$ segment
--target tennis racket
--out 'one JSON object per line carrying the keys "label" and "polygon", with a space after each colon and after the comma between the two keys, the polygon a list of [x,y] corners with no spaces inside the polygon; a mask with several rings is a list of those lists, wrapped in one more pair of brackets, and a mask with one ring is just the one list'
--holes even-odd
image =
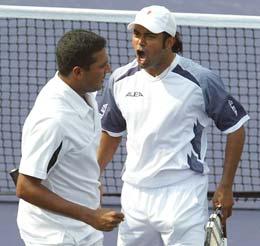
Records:
{"label": "tennis racket", "polygon": [[17,168],[13,169],[12,169],[9,173],[15,185],[17,184],[17,181],[19,173],[19,169]]}
{"label": "tennis racket", "polygon": [[206,226],[206,237],[204,246],[227,246],[227,245],[226,224],[223,225],[221,222],[221,208],[220,207],[216,208],[210,216]]}

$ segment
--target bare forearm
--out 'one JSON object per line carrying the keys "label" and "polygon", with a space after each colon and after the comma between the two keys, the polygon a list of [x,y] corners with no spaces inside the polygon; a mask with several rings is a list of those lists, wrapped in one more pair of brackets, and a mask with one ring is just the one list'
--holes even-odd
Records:
{"label": "bare forearm", "polygon": [[41,208],[69,217],[91,224],[92,217],[91,217],[94,211],[88,208],[64,199],[51,191],[44,186],[37,182],[32,181],[27,179],[27,178],[20,174],[17,187],[17,196],[30,203]]}
{"label": "bare forearm", "polygon": [[110,231],[116,227],[124,218],[123,214],[107,208],[98,208],[95,210],[69,201],[61,197],[49,190],[41,184],[41,180],[35,178],[20,174],[18,179],[17,186],[17,196],[32,204],[39,207],[50,211],[54,213],[60,214],[81,221],[94,227],[95,229],[105,231]]}
{"label": "bare forearm", "polygon": [[223,174],[221,181],[222,186],[232,187],[233,182],[235,175],[241,156],[243,148],[245,136],[244,128],[242,127],[233,133],[228,134],[227,138],[227,142],[225,152],[225,156]]}
{"label": "bare forearm", "polygon": [[120,137],[113,137],[109,135],[105,132],[102,132],[100,143],[97,155],[98,162],[100,166],[101,170],[101,172],[105,169],[106,165],[111,161],[120,143],[122,138]]}
{"label": "bare forearm", "polygon": [[239,163],[243,148],[245,135],[243,126],[236,131],[232,133],[228,134],[227,139],[223,172],[221,180],[215,192],[212,200],[213,204],[213,208],[214,207],[222,206],[222,219],[224,223],[228,217],[232,215],[232,207],[234,203],[232,190],[233,182],[237,168]]}

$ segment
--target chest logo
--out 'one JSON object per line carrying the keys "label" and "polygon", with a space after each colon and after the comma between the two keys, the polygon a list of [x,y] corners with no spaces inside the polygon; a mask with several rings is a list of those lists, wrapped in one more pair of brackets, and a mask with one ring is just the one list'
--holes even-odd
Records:
{"label": "chest logo", "polygon": [[132,91],[134,92],[128,92],[126,95],[126,97],[143,97],[143,94],[142,93],[137,91]]}

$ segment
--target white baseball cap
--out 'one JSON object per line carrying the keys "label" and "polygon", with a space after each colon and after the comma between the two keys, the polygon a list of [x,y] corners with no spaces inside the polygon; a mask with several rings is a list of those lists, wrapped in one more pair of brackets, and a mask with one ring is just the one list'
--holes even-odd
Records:
{"label": "white baseball cap", "polygon": [[142,9],[136,14],[135,19],[134,21],[129,24],[127,28],[131,30],[133,29],[136,24],[140,25],[144,27],[153,33],[157,33],[166,32],[172,36],[174,37],[175,36],[177,27],[174,15],[166,8],[162,6],[153,5],[153,6],[146,7]]}

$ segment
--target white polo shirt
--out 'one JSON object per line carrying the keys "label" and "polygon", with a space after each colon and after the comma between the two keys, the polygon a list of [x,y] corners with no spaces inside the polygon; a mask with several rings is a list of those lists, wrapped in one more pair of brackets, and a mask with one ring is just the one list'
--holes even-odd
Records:
{"label": "white polo shirt", "polygon": [[136,60],[116,70],[112,75],[100,104],[100,110],[102,114],[102,128],[112,136],[121,136],[126,133],[127,137],[126,147],[127,153],[124,172],[122,177],[124,181],[136,186],[145,187],[158,187],[168,185],[185,180],[194,175],[204,175],[208,173],[208,167],[205,160],[207,145],[207,129],[212,120],[219,129],[225,133],[233,132],[242,126],[249,118],[242,106],[226,91],[220,78],[211,71],[186,58],[176,55],[171,65],[159,76],[153,77],[144,70],[140,69]]}
{"label": "white polo shirt", "polygon": [[[35,104],[24,124],[22,138],[22,156],[19,169],[20,173],[35,177],[43,180],[42,182],[47,188],[65,199],[85,206],[94,209],[98,208],[100,204],[99,183],[100,170],[96,157],[96,153],[101,131],[100,119],[94,94],[90,93],[85,95],[86,99],[91,106],[90,106],[72,89],[58,77],[58,72],[55,77],[48,82],[43,88],[36,99]],[[89,245],[103,237],[103,233],[84,223],[74,219],[56,214],[37,207],[20,199],[17,220],[21,235],[24,240],[39,244],[46,243],[54,243],[56,244],[61,243],[66,232],[77,241],[79,241],[89,235]]]}

